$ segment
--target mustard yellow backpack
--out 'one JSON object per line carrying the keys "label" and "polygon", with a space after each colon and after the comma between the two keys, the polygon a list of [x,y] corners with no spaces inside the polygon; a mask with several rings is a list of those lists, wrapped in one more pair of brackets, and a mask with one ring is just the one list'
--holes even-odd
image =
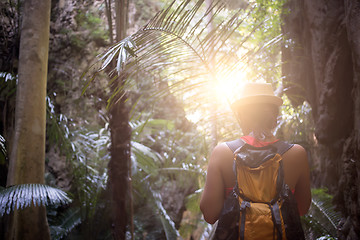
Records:
{"label": "mustard yellow backpack", "polygon": [[294,145],[282,141],[278,141],[266,147],[254,147],[245,143],[242,139],[226,143],[234,153],[234,164],[233,166],[237,181],[232,191],[225,200],[215,233],[214,239],[219,240],[266,240],[270,239],[283,240],[296,240],[305,239],[301,224],[296,201],[291,191],[284,181],[284,176],[282,164],[282,155]]}

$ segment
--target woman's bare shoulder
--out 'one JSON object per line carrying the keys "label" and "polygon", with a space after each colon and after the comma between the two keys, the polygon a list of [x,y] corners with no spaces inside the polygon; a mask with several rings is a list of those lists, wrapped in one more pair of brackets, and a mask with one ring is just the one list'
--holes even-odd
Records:
{"label": "woman's bare shoulder", "polygon": [[233,154],[232,152],[225,142],[218,144],[213,150],[211,155],[210,162],[216,163],[223,163],[224,161],[231,160],[232,162],[233,158]]}
{"label": "woman's bare shoulder", "polygon": [[294,144],[293,147],[288,150],[283,156],[284,160],[295,164],[300,167],[300,166],[308,163],[307,153],[305,149],[305,148],[300,145],[296,144]]}
{"label": "woman's bare shoulder", "polygon": [[293,155],[295,155],[301,158],[306,157],[307,157],[307,153],[305,149],[305,148],[298,144],[294,144],[292,148],[290,148],[288,152]]}
{"label": "woman's bare shoulder", "polygon": [[214,149],[212,153],[212,155],[216,155],[225,156],[223,155],[229,156],[227,155],[231,156],[233,155],[232,151],[230,149],[226,143],[227,142],[222,142],[224,143],[219,143]]}

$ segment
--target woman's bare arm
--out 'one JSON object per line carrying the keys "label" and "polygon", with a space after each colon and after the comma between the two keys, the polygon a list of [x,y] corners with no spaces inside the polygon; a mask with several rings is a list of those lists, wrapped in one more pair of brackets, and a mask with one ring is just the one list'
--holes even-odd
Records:
{"label": "woman's bare arm", "polygon": [[311,202],[310,176],[310,171],[308,161],[307,154],[304,148],[299,145],[294,145],[294,155],[293,155],[296,159],[296,161],[299,165],[300,173],[299,178],[296,184],[295,189],[295,197],[297,201],[299,213],[301,216],[306,214],[308,212]]}
{"label": "woman's bare arm", "polygon": [[215,223],[219,216],[223,206],[224,198],[224,194],[225,185],[221,170],[225,162],[224,158],[228,157],[232,158],[232,154],[230,150],[224,142],[214,148],[210,158],[208,167],[207,172],[207,176],[203,194],[202,195],[200,203],[200,208],[204,216],[205,221],[211,224]]}

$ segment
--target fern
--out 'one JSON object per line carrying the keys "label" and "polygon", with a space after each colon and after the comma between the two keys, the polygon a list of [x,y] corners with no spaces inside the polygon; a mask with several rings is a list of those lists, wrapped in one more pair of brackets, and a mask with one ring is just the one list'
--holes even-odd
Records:
{"label": "fern", "polygon": [[320,200],[313,199],[312,202],[313,206],[317,208],[317,209],[327,220],[330,224],[326,224],[326,229],[330,229],[328,231],[336,230],[337,228],[337,224],[339,223],[340,219],[340,215],[336,212],[334,210],[332,205],[330,205],[326,202],[324,202]]}
{"label": "fern", "polygon": [[23,184],[19,185],[16,185],[0,190],[0,216],[7,214],[16,209],[22,209],[27,207],[36,206],[43,206],[54,205],[67,204],[71,202],[71,200],[64,191],[42,184]]}
{"label": "fern", "polygon": [[69,208],[63,213],[58,217],[56,218],[56,222],[52,225],[50,226],[51,238],[55,240],[64,238],[67,234],[71,232],[74,228],[82,222],[80,209],[78,208]]}
{"label": "fern", "polygon": [[312,235],[312,238],[317,237],[315,238],[330,239],[336,238],[337,234],[337,227],[341,219],[340,213],[335,210],[335,207],[332,203],[332,196],[327,193],[327,189],[312,189],[312,201],[310,209],[307,215],[305,215],[302,219],[305,226],[305,231],[308,235]]}

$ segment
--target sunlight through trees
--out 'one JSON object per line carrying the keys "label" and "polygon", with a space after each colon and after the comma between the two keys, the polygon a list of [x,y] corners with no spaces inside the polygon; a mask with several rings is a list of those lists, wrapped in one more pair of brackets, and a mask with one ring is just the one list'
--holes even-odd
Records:
{"label": "sunlight through trees", "polygon": [[[52,239],[207,239],[215,228],[204,221],[199,209],[199,198],[203,190],[209,154],[216,143],[236,139],[240,134],[239,125],[230,108],[244,82],[269,82],[284,102],[275,132],[277,137],[304,146],[309,152],[313,187],[318,188],[311,213],[302,220],[309,238],[336,237],[335,225],[342,224],[341,240],[353,235],[359,224],[355,218],[358,207],[354,200],[358,194],[356,169],[359,108],[358,62],[356,1],[348,0],[343,2],[300,0],[177,0],[173,1],[159,0],[52,1],[52,6],[38,4],[29,10],[30,1],[0,0],[0,101],[0,195],[1,211],[13,211],[17,199],[9,196],[9,186],[25,183],[43,183],[34,193],[25,186],[24,194],[41,200],[41,205],[46,207],[47,221],[42,207],[40,230],[34,227],[22,215],[20,223],[49,238],[49,228]],[[5,237],[11,219],[6,213],[0,220],[0,238]],[[19,122],[31,125],[21,141],[19,133]],[[34,129],[42,132],[41,141],[35,138]],[[32,121],[32,117],[41,117],[41,125]],[[335,211],[330,201],[337,205],[341,213]],[[50,190],[59,193],[52,200]],[[25,57],[31,51],[37,52],[35,56]],[[63,205],[53,204],[56,198]],[[36,9],[35,16],[27,15]],[[21,198],[20,192],[12,195]]]}

